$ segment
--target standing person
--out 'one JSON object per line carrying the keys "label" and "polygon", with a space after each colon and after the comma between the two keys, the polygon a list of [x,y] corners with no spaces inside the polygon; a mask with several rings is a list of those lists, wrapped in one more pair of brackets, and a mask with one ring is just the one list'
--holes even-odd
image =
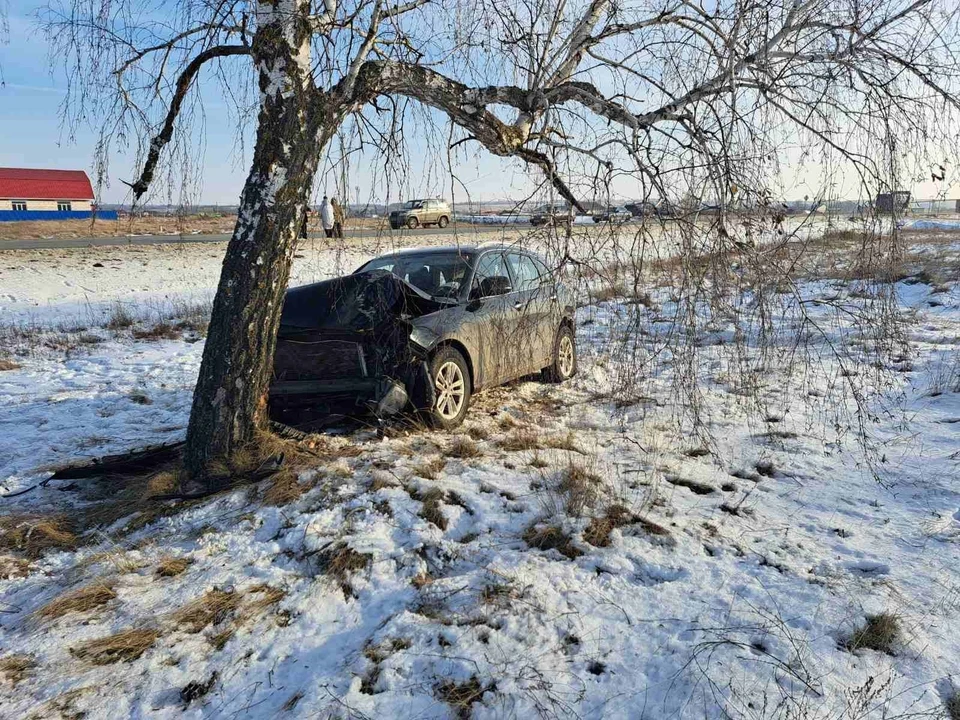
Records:
{"label": "standing person", "polygon": [[323,229],[327,238],[331,238],[333,235],[334,221],[334,211],[328,196],[324,195],[320,208],[320,218]]}
{"label": "standing person", "polygon": [[334,197],[331,201],[333,212],[334,223],[333,232],[333,237],[341,239],[344,237],[344,229],[345,213],[343,208],[339,201]]}
{"label": "standing person", "polygon": [[300,239],[308,239],[308,224],[309,208],[305,208],[304,210],[302,223],[300,231]]}

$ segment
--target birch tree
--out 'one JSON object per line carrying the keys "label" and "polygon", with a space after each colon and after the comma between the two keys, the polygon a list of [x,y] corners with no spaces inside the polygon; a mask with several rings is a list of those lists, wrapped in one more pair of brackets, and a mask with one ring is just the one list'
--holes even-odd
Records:
{"label": "birch tree", "polygon": [[[187,433],[185,468],[200,480],[210,460],[231,456],[266,426],[266,397],[283,295],[288,282],[297,231],[319,163],[329,143],[349,118],[371,122],[395,114],[402,98],[440,113],[457,129],[454,145],[474,144],[493,155],[523,163],[571,205],[582,209],[580,189],[615,167],[665,196],[683,173],[696,172],[722,207],[753,192],[760,199],[778,139],[788,133],[839,154],[865,178],[885,177],[892,157],[920,153],[934,140],[948,140],[956,119],[958,79],[957,9],[951,0],[600,0],[282,0],[158,0],[148,7],[126,0],[64,0],[47,7],[39,17],[71,81],[63,112],[68,124],[94,119],[102,129],[100,155],[104,159],[124,141],[140,150],[130,185],[133,200],[141,201],[193,139],[190,128],[202,115],[201,83],[221,83],[230,92],[255,78],[255,145],[218,286]],[[392,142],[398,125],[386,123],[373,142]]]}

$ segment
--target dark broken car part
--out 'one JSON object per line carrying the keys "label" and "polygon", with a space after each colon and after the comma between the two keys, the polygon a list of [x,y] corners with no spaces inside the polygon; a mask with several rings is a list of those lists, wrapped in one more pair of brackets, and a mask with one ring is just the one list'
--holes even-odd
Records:
{"label": "dark broken car part", "polygon": [[434,299],[390,272],[377,269],[291,289],[287,292],[282,310],[269,397],[271,418],[296,426],[335,416],[352,415],[371,412],[379,418],[397,413],[409,405],[418,410],[430,409],[435,401],[434,387],[430,379],[427,361],[431,343],[419,344],[411,335],[420,339],[410,320],[449,307],[450,303]]}

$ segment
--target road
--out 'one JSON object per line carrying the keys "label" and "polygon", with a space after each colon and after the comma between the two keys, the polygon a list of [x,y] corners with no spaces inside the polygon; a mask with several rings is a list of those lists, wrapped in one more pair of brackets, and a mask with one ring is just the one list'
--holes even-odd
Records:
{"label": "road", "polygon": [[[168,244],[183,243],[209,243],[226,242],[231,237],[227,233],[196,235],[150,235],[92,238],[63,238],[8,240],[0,238],[0,250],[59,249],[119,246]],[[457,227],[452,225],[444,229],[436,228],[419,228],[415,230],[386,231],[374,229],[360,229],[347,231],[345,240],[384,237],[392,234],[426,236],[453,236],[458,233],[462,236],[470,236],[483,233],[493,233],[506,229],[529,228],[529,225],[505,225],[465,225]],[[322,233],[309,233],[310,239],[325,239]]]}

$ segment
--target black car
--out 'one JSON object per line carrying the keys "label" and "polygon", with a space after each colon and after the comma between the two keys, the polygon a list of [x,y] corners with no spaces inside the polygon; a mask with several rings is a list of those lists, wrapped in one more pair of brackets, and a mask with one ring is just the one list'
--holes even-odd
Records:
{"label": "black car", "polygon": [[473,392],[540,371],[547,381],[561,382],[576,373],[574,297],[538,255],[521,248],[499,245],[415,249],[377,257],[351,275],[289,290],[284,300],[269,396],[271,416],[294,425],[299,417],[369,411],[379,418],[405,410],[419,411],[435,426],[451,429],[463,421]]}

